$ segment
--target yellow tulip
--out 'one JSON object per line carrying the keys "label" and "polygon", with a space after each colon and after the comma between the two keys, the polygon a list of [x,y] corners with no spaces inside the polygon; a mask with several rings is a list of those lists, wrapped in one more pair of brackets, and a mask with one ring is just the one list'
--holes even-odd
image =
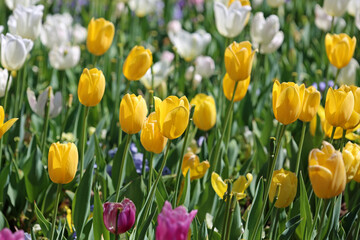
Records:
{"label": "yellow tulip", "polygon": [[307,88],[306,87],[304,94],[303,102],[299,119],[304,122],[310,122],[316,115],[318,108],[320,104],[320,92],[315,89],[315,87],[311,86]]}
{"label": "yellow tulip", "polygon": [[332,126],[337,127],[342,126],[346,124],[350,118],[353,112],[354,108],[354,96],[352,92],[347,88],[342,88],[335,90],[331,87],[330,87],[327,93],[325,105],[325,115],[326,119]]}
{"label": "yellow tulip", "polygon": [[158,123],[160,131],[163,135],[169,139],[175,139],[179,137],[183,134],[186,129],[188,125],[188,121],[190,112],[189,113],[190,106],[187,98],[184,96],[179,99],[178,97],[174,96],[168,96],[165,100],[161,101],[162,100],[154,96],[155,102],[155,111],[157,115]]}
{"label": "yellow tulip", "polygon": [[88,51],[93,54],[97,56],[103,55],[110,47],[112,43],[114,37],[115,29],[113,23],[102,18],[96,19],[92,18],[88,26],[87,40],[86,43]]}
{"label": "yellow tulip", "polygon": [[275,203],[275,207],[280,208],[285,208],[289,206],[293,201],[296,195],[297,189],[297,179],[296,175],[292,172],[282,169],[274,171],[271,182],[269,194],[269,199],[272,203],[273,201],[276,193],[276,189],[278,185],[279,187],[278,198],[276,202]]}
{"label": "yellow tulip", "polygon": [[210,129],[215,125],[216,121],[216,110],[215,101],[213,97],[205,94],[199,93],[201,94],[198,94],[192,99],[190,103],[191,105],[195,105],[195,108],[193,118],[194,124],[200,129],[204,131],[206,131]]}
{"label": "yellow tulip", "polygon": [[11,127],[18,119],[19,118],[13,118],[9,120],[4,123],[5,115],[4,110],[2,106],[0,106],[0,140],[2,137]]}
{"label": "yellow tulip", "polygon": [[294,122],[299,118],[302,108],[303,99],[305,90],[304,84],[299,86],[292,82],[285,82],[280,84],[278,80],[275,80],[273,87],[272,96],[272,101],[273,111],[276,119],[283,124],[287,125]]}
{"label": "yellow tulip", "polygon": [[96,106],[101,100],[104,94],[105,88],[105,78],[101,70],[94,68],[90,70],[89,71],[86,67],[81,75],[78,86],[78,96],[80,103],[84,105],[89,107]]}
{"label": "yellow tulip", "polygon": [[353,179],[357,172],[360,164],[360,146],[356,144],[349,141],[345,146],[342,152],[342,155],[345,167],[347,179],[347,183]]}
{"label": "yellow tulip", "polygon": [[356,44],[356,39],[355,37],[351,38],[346,34],[343,33],[339,34],[330,34],[328,33],[325,38],[325,45],[327,56],[331,64],[335,66],[336,68],[340,69],[348,65],[353,56]]}
{"label": "yellow tulip", "polygon": [[[226,73],[223,79],[223,91],[226,98],[230,101],[231,101],[235,85],[235,81],[231,79],[227,73]],[[235,93],[234,102],[236,102],[242,100],[245,96],[247,92],[250,81],[250,75],[246,80],[238,82],[238,85]]]}
{"label": "yellow tulip", "polygon": [[346,172],[341,152],[335,150],[333,146],[329,143],[324,141],[321,150],[317,149],[312,150],[309,155],[309,165],[308,169],[309,173],[309,177],[315,194],[320,198],[328,199],[337,196],[345,189],[346,181]]}
{"label": "yellow tulip", "polygon": [[161,134],[158,124],[158,121],[156,117],[157,116],[155,112],[152,112],[148,117],[143,124],[140,137],[140,142],[141,140],[142,145],[147,151],[152,152],[158,154],[162,152],[166,144],[168,139]]}
{"label": "yellow tulip", "polygon": [[351,86],[343,85],[339,88],[342,89],[346,92],[352,92],[354,97],[354,106],[353,110],[349,119],[346,123],[341,125],[342,128],[345,129],[352,129],[358,126],[360,122],[360,88],[353,86]]}
{"label": "yellow tulip", "polygon": [[[231,195],[232,195],[236,196],[237,200],[240,200],[246,197],[245,191],[249,186],[252,181],[253,177],[252,174],[248,173],[245,179],[245,176],[240,176],[232,185],[232,190]],[[225,194],[227,191],[227,185],[217,173],[213,172],[211,178],[211,183],[214,190],[221,199],[223,199]],[[226,181],[231,181],[227,179]]]}
{"label": "yellow tulip", "polygon": [[133,134],[138,133],[141,129],[146,118],[148,112],[146,103],[144,99],[141,95],[137,96],[135,94],[131,94],[127,93],[122,99],[120,104],[119,117],[120,126],[123,131],[129,134]]}
{"label": "yellow tulip", "polygon": [[144,76],[153,63],[152,52],[148,49],[146,49],[142,46],[135,46],[130,52],[125,61],[123,67],[123,73],[125,77],[129,80],[138,80]]}
{"label": "yellow tulip", "polygon": [[199,157],[195,154],[193,152],[189,152],[184,155],[184,156],[182,164],[182,172],[184,176],[184,178],[189,170],[190,172],[190,180],[194,180],[202,178],[205,174],[208,169],[209,169],[210,165],[208,161],[204,161],[200,163]]}
{"label": "yellow tulip", "polygon": [[238,43],[234,42],[227,47],[225,51],[225,58],[224,56],[225,66],[226,70],[232,80],[236,81],[242,81],[247,79],[251,75],[252,64],[255,53],[251,48],[252,47],[251,43],[247,41],[245,41]]}
{"label": "yellow tulip", "polygon": [[55,183],[62,184],[66,184],[70,182],[74,179],[77,170],[78,162],[78,151],[76,145],[73,143],[62,144],[58,142],[57,143],[53,143],[50,147],[48,155],[48,170],[51,181]]}

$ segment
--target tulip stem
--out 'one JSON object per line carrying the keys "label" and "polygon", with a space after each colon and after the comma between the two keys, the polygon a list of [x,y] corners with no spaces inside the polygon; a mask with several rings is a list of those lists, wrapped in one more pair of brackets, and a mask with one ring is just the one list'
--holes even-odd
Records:
{"label": "tulip stem", "polygon": [[269,240],[276,239],[276,235],[278,222],[279,214],[279,209],[277,208],[276,207],[275,216],[272,223],[269,236]]}
{"label": "tulip stem", "polygon": [[54,238],[55,231],[56,225],[56,221],[58,209],[59,202],[62,186],[61,184],[58,184],[57,189],[56,197],[53,213],[53,219],[51,231],[51,236],[50,240],[53,240]]}
{"label": "tulip stem", "polygon": [[346,129],[343,129],[342,140],[341,138],[340,152],[344,151],[343,150],[344,144],[345,144],[346,136],[345,138],[346,134]]}
{"label": "tulip stem", "polygon": [[306,122],[303,122],[302,127],[301,136],[299,144],[298,154],[297,155],[296,168],[295,173],[297,177],[298,175],[300,164],[301,155],[304,141],[306,129]]}
{"label": "tulip stem", "polygon": [[237,200],[235,196],[233,196],[231,202],[231,206],[229,214],[228,226],[227,227],[226,236],[225,240],[229,240],[230,238],[230,232],[233,220],[233,214],[235,210],[236,204],[238,203]]}
{"label": "tulip stem", "polygon": [[324,207],[323,205],[322,213],[320,218],[320,222],[318,228],[318,233],[316,239],[316,240],[320,240],[321,238],[322,228],[324,220],[326,213],[326,211],[330,202],[327,198],[325,201]]}
{"label": "tulip stem", "polygon": [[338,68],[334,79],[334,88],[336,86],[338,77],[340,72],[340,68],[339,70]]}
{"label": "tulip stem", "polygon": [[120,195],[120,191],[122,184],[122,176],[124,171],[125,161],[126,163],[127,154],[131,140],[132,135],[131,134],[127,134],[126,142],[125,142],[123,154],[121,162],[121,164],[118,179],[116,195],[115,201],[118,202],[119,202]]}
{"label": "tulip stem", "polygon": [[46,142],[48,127],[49,120],[50,108],[50,98],[52,89],[50,86],[48,89],[48,93],[46,106],[45,113],[45,118],[44,129],[42,133],[41,142],[41,147],[42,157],[44,160],[45,156]]}
{"label": "tulip stem", "polygon": [[314,217],[314,221],[312,225],[312,227],[309,233],[307,233],[311,236],[317,223],[318,218],[321,206],[322,206],[323,200],[321,197],[317,203],[316,209]]}
{"label": "tulip stem", "polygon": [[332,130],[330,141],[330,144],[334,143],[333,142],[334,137],[336,129],[335,125],[334,127],[333,125]]}
{"label": "tulip stem", "polygon": [[226,207],[224,217],[224,222],[221,237],[221,239],[226,239],[226,232],[228,221],[230,209],[231,201],[232,197],[231,193],[232,189],[231,181],[228,181],[227,184],[227,193],[226,191],[224,200],[226,203]]}
{"label": "tulip stem", "polygon": [[87,120],[89,109],[88,105],[87,107],[86,105],[85,110],[83,115],[83,119],[82,123],[83,123],[81,135],[80,146],[80,180],[82,179],[84,166],[84,154],[86,142],[86,130]]}
{"label": "tulip stem", "polygon": [[359,213],[357,217],[357,222],[355,230],[356,231],[355,234],[355,239],[358,240],[360,235],[360,218]]}
{"label": "tulip stem", "polygon": [[149,169],[148,184],[148,194],[150,191],[152,182],[153,168],[153,160],[154,154],[152,151],[150,154],[149,165]]}

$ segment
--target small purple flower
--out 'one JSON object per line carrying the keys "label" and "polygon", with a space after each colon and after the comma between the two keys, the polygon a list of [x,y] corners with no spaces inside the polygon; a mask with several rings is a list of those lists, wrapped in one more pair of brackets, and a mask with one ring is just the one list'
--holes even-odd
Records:
{"label": "small purple flower", "polygon": [[314,82],[312,85],[316,90],[318,90],[318,86],[317,83]]}
{"label": "small purple flower", "polygon": [[131,143],[130,146],[130,150],[132,154],[139,152],[138,151],[137,147],[136,147],[135,143]]}
{"label": "small purple flower", "polygon": [[[141,153],[136,153],[132,155],[133,157],[134,164],[136,169],[136,172],[139,174],[141,174],[142,170],[143,160],[143,154]],[[149,169],[148,165],[148,161],[146,159],[145,166],[145,170],[148,171]]]}
{"label": "small purple flower", "polygon": [[109,176],[112,176],[112,166],[111,165],[107,165],[106,169],[106,173],[107,172]]}
{"label": "small purple flower", "polygon": [[334,81],[333,80],[329,80],[328,83],[329,88],[330,87],[334,87]]}
{"label": "small purple flower", "polygon": [[206,139],[204,136],[203,136],[199,137],[199,138],[197,142],[197,143],[200,148]]}
{"label": "small purple flower", "polygon": [[25,240],[24,233],[24,231],[22,230],[20,230],[14,233],[12,233],[10,229],[6,228],[4,228],[4,229],[0,231],[0,240]]}
{"label": "small purple flower", "polygon": [[112,158],[114,157],[117,152],[118,148],[116,147],[114,148],[109,150],[108,153],[109,157]]}
{"label": "small purple flower", "polygon": [[178,20],[182,19],[183,15],[181,7],[179,5],[175,5],[174,7],[173,14],[173,19]]}
{"label": "small purple flower", "polygon": [[321,92],[325,91],[326,87],[326,83],[322,81],[322,82],[319,83],[319,89]]}
{"label": "small purple flower", "polygon": [[105,202],[103,206],[104,210],[103,215],[103,219],[105,227],[113,234],[121,234],[126,232],[131,229],[135,222],[136,207],[133,202],[129,199],[126,198],[120,203]]}
{"label": "small purple flower", "polygon": [[165,166],[162,173],[162,176],[169,175],[171,174],[171,170],[167,167]]}

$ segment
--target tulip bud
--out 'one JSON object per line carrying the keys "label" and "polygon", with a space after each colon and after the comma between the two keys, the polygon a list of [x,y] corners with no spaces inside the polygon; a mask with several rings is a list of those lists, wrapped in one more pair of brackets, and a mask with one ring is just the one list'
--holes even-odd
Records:
{"label": "tulip bud", "polygon": [[320,100],[321,96],[320,97],[320,92],[316,90],[316,88],[312,86],[308,87],[309,88],[304,89],[304,93],[303,102],[300,115],[299,114],[299,119],[304,122],[310,122],[315,116],[318,110],[318,108],[320,104]]}
{"label": "tulip bud", "polygon": [[215,125],[216,121],[216,110],[215,101],[213,97],[201,93],[199,94],[198,94],[192,99],[190,103],[191,105],[195,105],[195,109],[193,117],[194,124],[200,129],[204,131],[206,131],[210,129]]}
{"label": "tulip bud", "polygon": [[158,225],[156,229],[156,240],[167,240],[172,239],[183,240],[187,240],[190,226],[191,223],[197,213],[197,210],[192,210],[189,214],[184,206],[180,206],[174,209],[173,210],[171,204],[166,200],[165,203],[160,214],[158,215],[157,219]]}
{"label": "tulip bud", "polygon": [[[223,79],[223,91],[226,98],[230,101],[231,101],[233,95],[235,84],[236,82],[230,78],[228,74],[226,73]],[[246,80],[242,81],[239,81],[238,84],[233,101],[235,102],[240,101],[244,98],[247,92],[250,81],[250,75]]]}
{"label": "tulip bud", "polygon": [[[360,146],[356,144],[349,141],[345,146],[342,152],[342,155],[345,167],[347,179],[347,182],[351,181],[354,177],[355,180],[355,175],[357,175],[357,172],[359,168],[360,162]],[[358,176],[356,176],[356,179],[358,179]]]}
{"label": "tulip bud", "polygon": [[110,47],[113,41],[115,29],[113,23],[102,18],[96,19],[92,18],[88,26],[88,31],[87,40],[86,44],[89,52],[97,56],[103,55]]}
{"label": "tulip bud", "polygon": [[269,194],[269,198],[270,202],[273,202],[276,193],[276,189],[279,185],[278,199],[275,203],[275,207],[280,208],[285,208],[289,206],[293,201],[296,195],[297,189],[297,179],[296,175],[292,172],[281,169],[282,170],[278,170],[274,171],[271,182]]}
{"label": "tulip bud", "polygon": [[333,146],[329,143],[324,141],[321,150],[317,149],[312,150],[309,155],[309,165],[308,169],[309,173],[309,177],[315,194],[320,198],[328,199],[337,196],[345,189],[346,181],[346,172],[341,152],[335,150]]}
{"label": "tulip bud", "polygon": [[334,90],[331,86],[327,93],[325,105],[325,115],[326,119],[332,126],[337,127],[341,126],[346,124],[350,118],[353,112],[354,108],[354,96],[352,92],[349,88],[342,88]]}
{"label": "tulip bud", "polygon": [[[12,79],[11,74],[9,79],[9,73],[7,69],[1,69],[0,67],[0,97],[3,97],[5,95],[6,87],[7,87],[9,91],[12,81]],[[6,86],[7,85],[9,86]]]}
{"label": "tulip bud", "polygon": [[[236,200],[240,200],[246,197],[245,191],[249,186],[253,179],[253,178],[252,174],[248,173],[245,179],[245,176],[239,176],[239,178],[234,182],[232,186],[232,190],[231,194],[236,196]],[[214,190],[221,199],[223,199],[225,194],[227,190],[227,185],[217,173],[213,172],[211,178],[211,183]],[[231,181],[227,179],[226,181]]]}
{"label": "tulip bud", "polygon": [[238,43],[234,42],[227,47],[225,51],[225,58],[224,56],[226,70],[232,80],[236,81],[240,81],[245,80],[250,76],[252,68],[252,64],[255,53],[251,48],[252,47],[251,43],[247,41],[245,41]]}
{"label": "tulip bud", "polygon": [[77,170],[78,162],[78,151],[76,145],[73,143],[62,144],[58,142],[57,143],[53,143],[50,147],[48,155],[48,168],[49,176],[52,182],[60,184],[66,184],[70,182],[74,179]]}
{"label": "tulip bud", "polygon": [[273,85],[272,98],[273,111],[276,119],[280,122],[285,125],[295,122],[298,118],[301,112],[303,102],[302,101],[302,96],[304,96],[305,87],[304,84],[299,86],[292,82],[285,82],[280,84],[278,80],[276,80]]}
{"label": "tulip bud", "polygon": [[328,33],[325,38],[325,45],[327,56],[331,64],[335,66],[336,68],[340,69],[348,65],[353,56],[355,49],[356,43],[356,39],[355,37],[351,38],[346,34],[343,33],[338,35],[339,34],[330,34]]}
{"label": "tulip bud", "polygon": [[161,101],[162,100],[154,96],[155,102],[155,111],[157,115],[158,123],[160,131],[163,135],[169,139],[175,139],[181,136],[187,128],[190,111],[190,106],[187,98],[184,96],[179,99],[178,97],[174,96],[168,96],[165,100]]}
{"label": "tulip bud", "polygon": [[135,46],[130,52],[125,61],[123,67],[123,73],[125,77],[129,80],[138,80],[144,76],[153,63],[152,52],[148,49],[146,49],[142,46]]}
{"label": "tulip bud", "polygon": [[167,142],[167,138],[162,135],[160,131],[158,123],[157,116],[155,112],[152,112],[145,121],[142,127],[140,138],[142,145],[146,150],[147,151],[152,152],[158,154],[162,152]]}
{"label": "tulip bud", "polygon": [[119,117],[120,126],[123,131],[129,134],[133,134],[138,133],[141,129],[146,118],[148,112],[146,103],[144,99],[141,95],[137,96],[133,94],[129,94],[127,93],[122,99],[120,104]]}
{"label": "tulip bud", "polygon": [[133,202],[129,199],[126,198],[120,203],[107,202],[103,204],[103,218],[104,224],[108,231],[116,235],[124,233],[131,229],[135,222],[136,208]]}
{"label": "tulip bud", "polygon": [[195,154],[193,152],[189,152],[184,155],[184,156],[182,164],[182,172],[184,177],[186,177],[187,172],[190,171],[190,180],[194,180],[202,178],[205,174],[208,169],[209,169],[210,165],[208,161],[204,161],[200,163],[199,157]]}
{"label": "tulip bud", "polygon": [[101,100],[104,94],[105,88],[105,78],[101,70],[99,70],[96,68],[89,70],[86,67],[83,71],[82,75],[80,77],[78,88],[78,97],[80,102],[85,106],[92,107],[92,106],[96,106]]}

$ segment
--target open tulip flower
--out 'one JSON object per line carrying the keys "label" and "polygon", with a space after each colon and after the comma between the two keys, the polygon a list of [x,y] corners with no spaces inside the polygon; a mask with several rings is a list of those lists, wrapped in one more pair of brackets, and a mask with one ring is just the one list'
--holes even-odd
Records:
{"label": "open tulip flower", "polygon": [[88,32],[86,44],[88,51],[93,54],[97,56],[103,55],[110,47],[113,41],[115,30],[113,23],[102,18],[96,19],[92,18],[88,26]]}
{"label": "open tulip flower", "polygon": [[135,46],[130,52],[124,63],[123,68],[123,72],[125,77],[129,80],[138,80],[144,76],[153,63],[152,52],[148,49],[146,49],[142,46]]}
{"label": "open tulip flower", "polygon": [[[249,186],[253,179],[253,178],[252,174],[248,173],[245,179],[245,176],[239,176],[237,180],[232,184],[232,190],[231,194],[235,196],[237,200],[240,200],[246,197],[245,191]],[[226,181],[230,181],[228,179],[224,182],[220,176],[217,173],[213,172],[211,178],[211,183],[214,190],[221,199],[224,199],[224,196],[227,191],[227,187]]]}
{"label": "open tulip flower", "polygon": [[284,208],[289,206],[293,201],[296,195],[297,189],[297,179],[296,175],[292,172],[283,169],[274,171],[271,182],[270,190],[269,195],[269,199],[272,203],[275,197],[277,187],[279,187],[278,194],[278,198],[275,203],[275,207],[280,208]]}
{"label": "open tulip flower", "polygon": [[328,33],[325,38],[325,46],[327,55],[330,62],[333,65],[337,68],[340,69],[348,65],[353,56],[355,50],[356,44],[356,39],[355,37],[351,38],[346,34],[342,33],[343,34],[330,34]]}
{"label": "open tulip flower", "polygon": [[13,118],[9,120],[4,123],[5,115],[4,110],[2,106],[0,106],[0,140],[2,137],[11,127],[18,119],[19,118]]}
{"label": "open tulip flower", "polygon": [[[39,95],[37,99],[36,98],[35,94],[32,90],[28,88],[27,91],[27,96],[29,104],[32,110],[38,115],[43,118],[45,117],[46,103],[47,105],[48,97],[48,92],[50,87],[48,87]],[[54,118],[58,116],[61,113],[62,109],[62,96],[60,92],[56,92],[54,96],[51,90],[50,101],[49,118]]]}
{"label": "open tulip flower", "polygon": [[204,161],[200,163],[199,157],[195,154],[191,152],[189,152],[184,155],[182,166],[182,172],[184,176],[184,178],[189,170],[190,172],[190,180],[195,180],[203,177],[210,166],[209,162],[208,161]]}
{"label": "open tulip flower", "polygon": [[122,202],[118,203],[108,202],[104,203],[103,208],[103,218],[104,224],[108,231],[116,235],[124,233],[131,229],[135,222],[136,208],[133,202],[130,199],[126,198]]}

